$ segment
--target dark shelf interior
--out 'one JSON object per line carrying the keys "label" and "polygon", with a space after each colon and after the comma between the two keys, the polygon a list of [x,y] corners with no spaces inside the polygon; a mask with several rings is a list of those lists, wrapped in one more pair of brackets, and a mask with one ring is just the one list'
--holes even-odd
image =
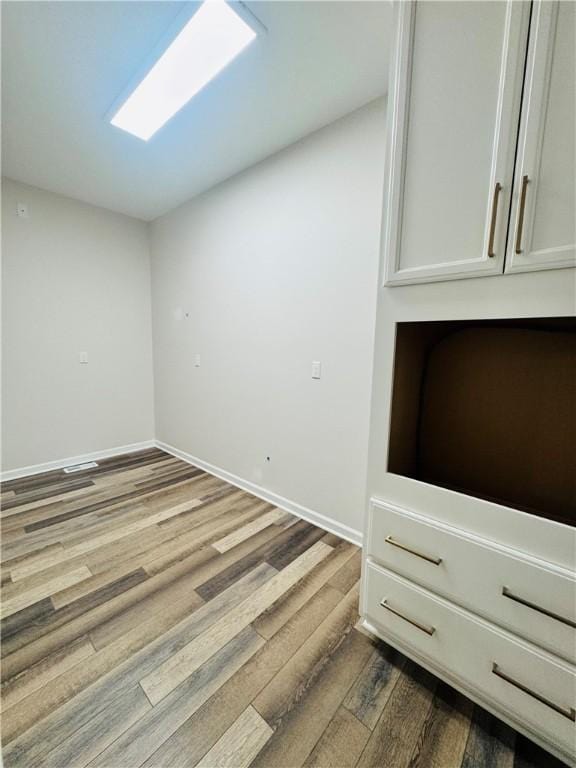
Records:
{"label": "dark shelf interior", "polygon": [[576,526],[576,318],[537,318],[530,319],[401,323],[397,324],[388,467],[390,472],[485,499],[569,525]]}

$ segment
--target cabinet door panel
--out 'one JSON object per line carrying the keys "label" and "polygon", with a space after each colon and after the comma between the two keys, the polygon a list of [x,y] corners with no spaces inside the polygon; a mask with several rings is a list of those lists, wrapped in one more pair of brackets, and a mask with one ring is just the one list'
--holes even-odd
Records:
{"label": "cabinet door panel", "polygon": [[506,268],[508,272],[576,266],[576,178],[575,145],[576,60],[575,53],[576,4],[571,0],[559,2],[538,2],[534,4],[530,38],[512,213]]}
{"label": "cabinet door panel", "polygon": [[[383,240],[389,284],[417,282],[502,273],[504,257],[522,69],[527,33],[528,3],[476,2],[457,3],[431,1],[399,4],[395,64],[391,89],[391,111],[388,153],[388,205]],[[501,188],[495,211],[495,188],[498,183]]]}

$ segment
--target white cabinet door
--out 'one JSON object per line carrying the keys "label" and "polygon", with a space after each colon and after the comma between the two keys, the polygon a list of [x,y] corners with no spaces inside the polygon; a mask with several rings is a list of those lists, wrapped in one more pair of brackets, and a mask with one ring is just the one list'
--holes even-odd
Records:
{"label": "white cabinet door", "polygon": [[383,227],[383,245],[387,284],[401,284],[496,274],[503,272],[508,218],[530,6],[528,2],[404,2],[396,4],[396,38],[389,97],[387,193]]}
{"label": "white cabinet door", "polygon": [[576,266],[576,175],[575,152],[576,134],[575,111],[576,89],[576,66],[575,51],[576,5],[572,0],[553,2],[534,2],[532,17],[516,171],[509,240],[506,261],[506,272],[514,272]]}

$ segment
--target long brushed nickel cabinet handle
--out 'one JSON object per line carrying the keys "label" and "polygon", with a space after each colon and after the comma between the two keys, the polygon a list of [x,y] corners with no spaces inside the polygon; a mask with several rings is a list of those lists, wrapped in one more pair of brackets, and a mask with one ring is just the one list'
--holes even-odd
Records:
{"label": "long brushed nickel cabinet handle", "polygon": [[493,197],[492,206],[491,222],[490,227],[488,250],[488,257],[492,258],[496,255],[494,251],[494,243],[496,227],[499,197],[502,187],[502,186],[498,181],[495,186]]}
{"label": "long brushed nickel cabinet handle", "polygon": [[502,595],[514,601],[545,615],[558,621],[572,628],[576,628],[576,622],[564,617],[519,596],[512,593],[505,585],[502,589]]}
{"label": "long brushed nickel cabinet handle", "polygon": [[573,722],[576,722],[576,710],[573,708],[564,708],[551,701],[540,694],[532,690],[520,682],[501,671],[497,663],[493,662],[492,669],[492,673],[503,680],[565,717]]}
{"label": "long brushed nickel cabinet handle", "polygon": [[380,605],[384,608],[400,618],[414,626],[420,630],[431,636],[436,632],[435,627],[425,625],[409,617],[403,613],[396,609],[391,606],[387,601],[387,599],[382,599]]}
{"label": "long brushed nickel cabinet handle", "polygon": [[520,254],[523,252],[521,245],[525,208],[527,187],[529,182],[529,177],[524,174],[522,182],[519,211],[516,236],[515,249],[516,254]]}
{"label": "long brushed nickel cabinet handle", "polygon": [[395,540],[390,536],[385,537],[385,542],[412,554],[433,564],[439,566],[442,562],[442,558],[435,557],[428,555],[410,547],[399,542]]}

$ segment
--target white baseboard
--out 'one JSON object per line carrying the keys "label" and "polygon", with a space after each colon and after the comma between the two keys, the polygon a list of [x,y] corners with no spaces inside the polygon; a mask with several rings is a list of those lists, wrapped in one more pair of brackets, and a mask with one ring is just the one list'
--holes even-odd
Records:
{"label": "white baseboard", "polygon": [[264,488],[176,448],[160,441],[155,442],[156,447],[184,461],[200,468],[258,497],[270,503],[352,543],[361,547],[363,540],[362,532],[345,525]]}
{"label": "white baseboard", "polygon": [[188,463],[198,467],[260,498],[358,546],[362,546],[363,537],[362,532],[338,522],[300,504],[277,494],[176,448],[160,441],[150,440],[142,442],[62,459],[0,472],[0,480],[4,482],[55,470],[90,461],[97,461],[103,459],[156,447]]}
{"label": "white baseboard", "polygon": [[156,442],[152,440],[141,442],[81,455],[74,456],[59,460],[19,468],[5,471],[0,473],[0,480],[3,482],[59,469],[78,464],[135,452],[156,447]]}

